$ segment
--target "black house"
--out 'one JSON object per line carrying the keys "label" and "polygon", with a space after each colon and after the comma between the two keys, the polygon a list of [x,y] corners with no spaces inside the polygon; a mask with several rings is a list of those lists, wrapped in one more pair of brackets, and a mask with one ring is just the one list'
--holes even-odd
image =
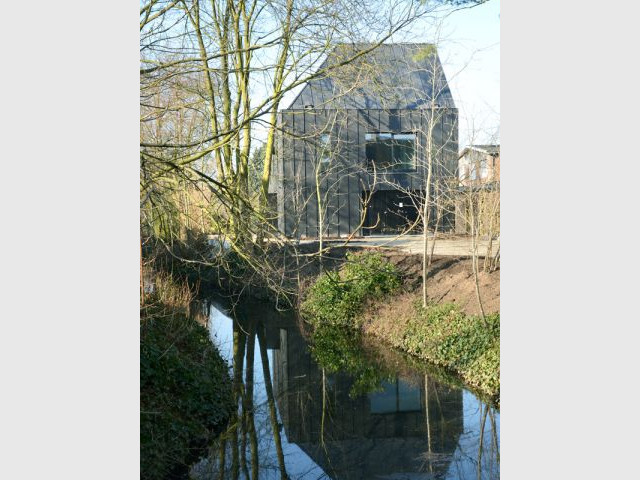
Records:
{"label": "black house", "polygon": [[270,192],[277,205],[278,227],[286,236],[297,238],[317,238],[321,230],[324,237],[340,237],[399,232],[414,224],[414,233],[423,229],[418,223],[418,200],[425,190],[428,161],[432,166],[432,180],[434,188],[438,183],[455,177],[458,146],[458,114],[435,48],[432,44],[384,44],[344,65],[339,65],[356,53],[372,48],[366,44],[342,44],[334,48],[319,69],[323,74],[308,83],[289,107],[279,112],[279,129]]}
{"label": "black house", "polygon": [[[273,352],[273,372],[274,392],[287,441],[295,444],[332,479],[339,480],[386,478],[444,478],[464,429],[462,391],[442,384],[418,372],[409,372],[382,383],[380,391],[354,395],[350,393],[355,379],[345,372],[328,375],[326,389],[326,415],[323,417],[322,384],[322,370],[312,357],[306,341],[295,325],[280,330],[279,348]],[[430,473],[427,465],[434,468]],[[432,466],[429,458],[435,459]]]}

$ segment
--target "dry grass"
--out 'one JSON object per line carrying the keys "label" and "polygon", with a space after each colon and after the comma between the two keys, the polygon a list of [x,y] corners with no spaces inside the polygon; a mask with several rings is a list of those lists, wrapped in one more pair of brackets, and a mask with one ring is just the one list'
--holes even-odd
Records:
{"label": "dry grass", "polygon": [[194,289],[190,288],[186,281],[179,282],[174,279],[170,273],[160,271],[152,275],[152,292],[145,295],[141,307],[141,321],[152,317],[157,318],[178,316],[178,318],[187,317],[191,317],[202,324],[202,312],[195,308],[196,302],[194,302],[196,295],[197,287]]}

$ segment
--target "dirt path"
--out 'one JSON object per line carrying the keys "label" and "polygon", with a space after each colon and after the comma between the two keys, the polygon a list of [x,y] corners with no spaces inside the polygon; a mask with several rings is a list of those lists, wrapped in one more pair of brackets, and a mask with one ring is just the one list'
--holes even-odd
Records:
{"label": "dirt path", "polygon": [[[375,235],[354,239],[349,242],[349,245],[355,247],[374,247],[386,249],[392,249],[402,251],[407,253],[416,254],[423,251],[423,235],[406,235],[402,237],[396,237],[389,235]],[[443,256],[470,256],[472,253],[472,244],[471,237],[467,236],[447,236],[435,239],[434,255]],[[478,242],[477,251],[480,256],[485,256],[489,245],[489,239],[483,239]],[[500,243],[498,239],[494,239],[491,245],[491,251],[493,256],[498,251]],[[329,244],[337,241],[328,241]],[[430,237],[429,242],[434,241]]]}
{"label": "dirt path", "polygon": [[[455,302],[465,313],[475,315],[480,314],[476,293],[471,260],[466,258],[434,257],[431,264],[429,276],[427,282],[427,291],[429,299],[438,303]],[[406,302],[421,298],[422,270],[422,255],[408,255],[404,253],[384,252],[390,261],[396,265],[405,278],[405,292],[397,302]],[[500,311],[500,269],[490,273],[479,272],[479,288],[484,309],[486,314]],[[479,264],[482,268],[482,258]]]}

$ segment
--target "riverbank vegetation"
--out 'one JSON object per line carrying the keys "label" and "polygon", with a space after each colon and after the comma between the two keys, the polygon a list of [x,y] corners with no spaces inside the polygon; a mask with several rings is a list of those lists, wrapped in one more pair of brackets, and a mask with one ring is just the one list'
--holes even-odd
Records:
{"label": "riverbank vegetation", "polygon": [[[319,362],[347,368],[352,356],[338,353],[350,350],[339,344],[354,342],[349,336],[335,329],[349,330],[371,334],[398,349],[439,366],[457,375],[467,384],[493,398],[499,397],[500,383],[499,347],[500,321],[499,312],[483,316],[465,314],[453,303],[438,304],[430,302],[425,308],[415,294],[401,292],[401,275],[397,268],[380,254],[365,253],[357,256],[349,255],[343,268],[336,272],[324,272],[307,291],[300,308],[303,317],[312,328],[312,340],[322,355],[317,357]],[[326,347],[332,344],[336,344],[334,349]]]}
{"label": "riverbank vegetation", "polygon": [[351,327],[355,327],[359,314],[368,300],[385,296],[397,290],[400,285],[399,274],[393,265],[385,261],[380,253],[357,255],[347,254],[346,261],[341,269],[333,272],[327,271],[322,274],[309,289],[305,299],[301,305],[301,313],[315,326],[329,325]]}
{"label": "riverbank vegetation", "polygon": [[140,430],[141,454],[140,471],[142,479],[175,478],[187,478],[189,465],[206,454],[211,443],[226,427],[232,411],[232,398],[231,381],[227,365],[212,342],[207,329],[196,321],[191,311],[192,294],[188,287],[175,283],[168,274],[155,277],[153,293],[149,294],[140,310]]}
{"label": "riverbank vegetation", "polygon": [[474,387],[492,398],[498,398],[500,390],[500,313],[491,314],[484,317],[464,314],[455,304],[429,304],[424,308],[419,301],[415,301],[409,308],[397,309],[387,308],[369,312],[364,330],[368,333],[380,338],[392,346],[417,357],[456,373],[468,385]]}

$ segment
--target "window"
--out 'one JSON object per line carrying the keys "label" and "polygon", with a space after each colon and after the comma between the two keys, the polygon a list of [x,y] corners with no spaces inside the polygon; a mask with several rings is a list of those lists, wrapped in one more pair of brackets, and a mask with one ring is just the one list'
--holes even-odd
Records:
{"label": "window", "polygon": [[329,134],[322,134],[319,139],[318,146],[318,156],[321,164],[326,164],[330,163],[331,157],[331,140]]}
{"label": "window", "polygon": [[469,165],[470,170],[469,179],[473,181],[477,181],[481,182],[487,179],[489,175],[489,168],[486,160],[482,159],[476,162],[472,163]]}
{"label": "window", "polygon": [[482,160],[480,163],[480,179],[485,180],[487,179],[489,175],[489,171],[488,166],[486,160]]}
{"label": "window", "polygon": [[397,379],[391,382],[385,381],[382,382],[383,391],[371,393],[368,394],[370,402],[370,410],[372,414],[379,414],[403,412],[416,412],[422,410],[421,388],[416,385],[412,385],[401,379]]}
{"label": "window", "polygon": [[366,156],[369,169],[373,170],[374,164],[376,169],[380,170],[403,171],[415,170],[415,134],[411,133],[368,133],[365,135],[366,147]]}
{"label": "window", "polygon": [[467,178],[468,173],[467,170],[467,165],[465,161],[461,160],[459,163],[459,180],[463,182],[468,179]]}

